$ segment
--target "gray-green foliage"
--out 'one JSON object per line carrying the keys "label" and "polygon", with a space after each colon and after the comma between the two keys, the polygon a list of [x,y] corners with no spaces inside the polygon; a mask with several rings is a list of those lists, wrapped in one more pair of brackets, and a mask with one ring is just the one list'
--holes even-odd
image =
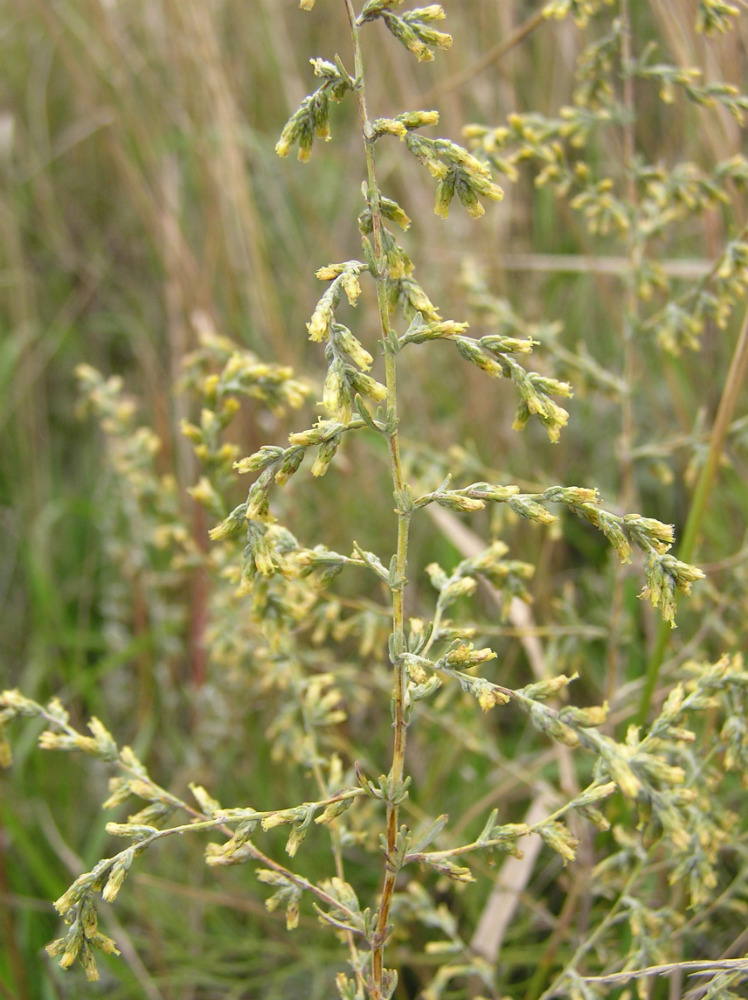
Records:
{"label": "gray-green foliage", "polygon": [[[716,793],[733,775],[748,776],[748,677],[739,654],[689,660],[648,726],[625,725],[636,706],[574,705],[574,676],[551,670],[517,686],[507,683],[479,610],[466,611],[481,582],[489,582],[505,609],[526,590],[535,569],[501,537],[451,566],[414,566],[409,558],[411,521],[436,507],[456,515],[496,509],[550,531],[572,514],[600,532],[621,564],[643,554],[642,596],[674,627],[677,597],[705,574],[673,553],[673,526],[639,513],[616,513],[592,487],[548,485],[536,490],[470,476],[460,467],[445,479],[409,460],[397,374],[402,352],[448,350],[517,396],[515,430],[536,419],[552,443],[558,442],[570,415],[557,400],[573,396],[571,383],[528,364],[538,346],[588,380],[628,391],[582,353],[563,357],[551,323],[530,329],[468,269],[466,285],[489,333],[472,335],[466,322],[444,319],[388,222],[407,229],[412,220],[376,181],[379,144],[398,138],[435,180],[434,211],[445,219],[455,199],[475,219],[503,195],[493,173],[515,180],[526,162],[540,165],[535,179],[584,215],[591,236],[622,239],[631,263],[625,337],[653,338],[671,352],[695,347],[708,320],[723,328],[745,289],[747,248],[739,229],[703,280],[679,295],[659,269],[652,248],[691,218],[725,201],[728,186],[745,184],[748,168],[740,156],[707,168],[630,161],[622,178],[595,175],[584,150],[612,128],[631,138],[630,80],[653,82],[667,103],[679,90],[698,105],[721,105],[741,120],[747,100],[725,84],[701,84],[691,69],[654,63],[651,51],[632,56],[627,4],[549,2],[546,15],[599,26],[581,56],[574,102],[555,117],[515,113],[500,127],[469,126],[464,134],[469,147],[420,133],[439,124],[437,112],[410,110],[391,118],[369,118],[364,61],[359,36],[378,21],[421,62],[452,44],[438,4],[402,12],[402,0],[368,0],[357,13],[347,0],[355,62],[311,60],[320,83],[284,127],[275,152],[308,161],[316,139],[330,138],[331,103],[357,101],[366,174],[359,225],[363,258],[325,265],[316,274],[327,285],[306,327],[310,341],[321,344],[327,371],[319,388],[321,416],[280,444],[264,444],[246,458],[227,437],[245,396],[275,414],[302,406],[311,389],[288,368],[263,362],[207,328],[198,350],[185,358],[182,391],[200,415],[183,427],[202,469],[190,494],[213,518],[212,547],[203,552],[181,516],[174,478],[156,472],[157,435],[137,423],[135,407],[116,378],[105,379],[88,366],[79,370],[83,394],[106,434],[120,499],[108,512],[107,535],[112,561],[143,583],[168,656],[185,624],[180,588],[196,572],[211,581],[205,644],[212,671],[223,677],[225,697],[275,692],[266,736],[279,767],[302,771],[315,794],[274,808],[223,805],[197,781],[188,801],[160,786],[130,747],[120,747],[97,718],[83,735],[57,699],[44,706],[13,690],[0,696],[1,762],[11,764],[5,729],[17,717],[43,718],[42,748],[85,753],[113,767],[107,809],[136,798],[140,809],[106,829],[128,845],[81,875],[55,903],[66,927],[48,949],[64,969],[80,961],[89,979],[97,978],[95,952],[116,953],[116,943],[98,928],[98,902],[114,902],[134,864],[153,844],[188,833],[210,833],[204,860],[213,868],[252,862],[269,910],[282,909],[291,932],[306,909],[341,940],[337,989],[342,1000],[377,1000],[405,994],[394,959],[409,932],[420,942],[407,953],[424,1000],[434,1000],[475,980],[475,990],[497,997],[512,988],[502,966],[489,962],[439,898],[450,879],[460,891],[503,855],[520,856],[524,839],[536,834],[568,866],[596,829],[609,836],[589,873],[594,925],[529,982],[527,997],[604,997],[606,985],[639,978],[649,966],[673,967],[705,930],[698,913],[716,905],[723,851],[745,852],[745,830]],[[422,802],[405,744],[416,720],[440,720],[446,738],[475,749],[500,771],[513,765],[491,747],[495,735],[468,714],[476,708],[497,714],[514,711],[529,721],[563,774],[571,749],[580,760],[541,818],[524,821],[491,804],[471,837],[432,800]],[[323,477],[355,435],[384,444],[390,472],[393,534],[376,553],[357,543],[355,523],[345,553],[298,539],[281,490],[308,475]],[[340,738],[358,697],[370,704],[374,697],[391,706],[392,744],[387,761],[353,755],[365,742]],[[707,962],[707,996],[729,998],[748,970]],[[737,11],[728,4],[702,2],[697,13],[702,31],[723,31]],[[354,319],[364,306],[375,311],[381,338],[367,347]],[[307,869],[305,851],[311,830],[328,830],[327,848]],[[668,902],[654,909],[647,896],[655,873],[674,889]],[[263,837],[277,826],[287,829],[286,858],[280,861]],[[425,572],[436,595],[414,604],[409,582]],[[243,502],[234,502],[236,474],[254,477]],[[730,904],[745,911],[744,863]],[[549,784],[541,764],[527,781],[532,792]],[[710,743],[700,746],[702,713],[714,720]],[[353,858],[379,881],[358,885]],[[361,595],[339,589],[341,574],[352,575]],[[680,903],[691,908],[689,938]],[[612,830],[606,800],[617,801]],[[386,691],[365,672],[389,679]]]}

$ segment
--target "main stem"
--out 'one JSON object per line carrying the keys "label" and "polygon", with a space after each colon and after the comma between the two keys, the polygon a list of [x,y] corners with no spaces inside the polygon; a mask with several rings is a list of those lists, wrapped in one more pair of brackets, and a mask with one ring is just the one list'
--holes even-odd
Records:
{"label": "main stem", "polygon": [[385,873],[376,927],[372,947],[372,978],[370,992],[372,1000],[383,1000],[384,947],[389,933],[389,915],[398,871],[393,863],[398,825],[398,801],[404,775],[407,724],[405,714],[405,670],[400,655],[404,648],[404,605],[410,513],[403,501],[405,485],[399,449],[396,360],[390,342],[389,308],[387,298],[387,263],[383,245],[380,194],[376,178],[373,129],[367,112],[363,62],[358,25],[351,0],[344,0],[351,28],[361,123],[365,149],[369,206],[372,218],[372,235],[376,272],[377,299],[385,361],[385,382],[387,391],[385,424],[394,494],[396,498],[398,524],[394,579],[391,583],[392,599],[392,622],[391,655],[394,675],[393,698],[393,719],[394,737],[392,763],[389,775],[391,797],[387,804]]}

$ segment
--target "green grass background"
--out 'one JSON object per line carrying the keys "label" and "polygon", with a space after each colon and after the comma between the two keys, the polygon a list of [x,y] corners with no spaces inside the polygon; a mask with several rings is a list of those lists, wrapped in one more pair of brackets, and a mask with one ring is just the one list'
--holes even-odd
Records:
{"label": "green grass background", "polygon": [[[279,795],[262,726],[264,706],[247,706],[231,729],[209,738],[193,730],[190,664],[176,658],[163,670],[164,623],[134,620],[128,640],[112,648],[105,586],[117,569],[104,553],[102,517],[116,490],[96,427],[78,415],[74,366],[83,361],[122,376],[164,444],[158,463],[186,487],[195,469],[177,428],[188,404],[173,394],[181,359],[196,341],[190,318],[197,309],[211,314],[220,330],[266,359],[286,363],[320,383],[324,360],[304,332],[319,291],[315,268],[360,254],[356,224],[363,170],[353,103],[333,109],[333,139],[304,166],[275,158],[273,148],[284,122],[312,85],[309,56],[350,56],[343,4],[319,1],[313,15],[302,15],[291,0],[111,0],[6,0],[0,7],[0,651],[0,684],[41,700],[58,694],[81,724],[94,713],[151,763],[156,780],[181,788],[196,774],[235,801],[275,802]],[[109,849],[98,804],[107,792],[105,771],[91,762],[36,752],[37,727],[14,728],[14,767],[0,778],[0,995],[17,1000],[88,996],[170,998],[328,997],[339,958],[337,943],[307,914],[296,937],[266,912],[249,871],[207,872],[197,843],[156,851],[129,882],[107,925],[125,946],[123,958],[104,962],[98,986],[59,972],[41,951],[58,926],[49,902]],[[469,313],[456,275],[467,252],[485,269],[492,289],[529,321],[560,320],[568,349],[582,342],[600,366],[620,372],[623,282],[595,263],[623,253],[613,240],[591,240],[576,214],[525,175],[478,224],[455,210],[447,223],[433,216],[431,181],[394,141],[380,156],[380,181],[416,221],[404,240],[422,282],[446,316],[461,319]],[[440,108],[440,133],[457,140],[467,120],[498,126],[515,109],[554,114],[570,97],[581,37],[570,22],[542,22],[505,55],[479,71],[476,61],[539,11],[534,1],[447,0],[448,25],[456,44],[430,64],[419,65],[374,27],[369,41],[371,106],[382,117],[406,108]],[[436,345],[427,364],[403,358],[403,435],[421,449],[421,468],[436,466],[455,445],[510,483],[597,485],[614,508],[621,492],[619,404],[581,385],[560,445],[550,446],[539,431],[511,432],[512,394],[455,361],[448,346]],[[723,331],[707,329],[700,353],[673,358],[642,342],[634,369],[635,491],[641,512],[684,527],[742,317]],[[603,543],[578,522],[553,535],[511,524],[512,556],[537,564],[532,614],[551,629],[547,644],[560,668],[579,667],[586,700],[605,696],[613,570]],[[693,555],[713,570],[698,597],[682,606],[669,659],[689,648],[708,656],[746,645],[748,424],[744,386]],[[346,550],[352,536],[372,549],[393,534],[385,465],[377,454],[360,444],[324,482],[293,486],[285,502],[299,536]],[[745,135],[728,116],[683,105],[664,106],[642,86],[635,137],[642,155],[709,163],[745,148]],[[636,47],[654,38],[665,57],[746,87],[748,17],[726,38],[708,42],[693,32],[695,4],[633,3]],[[478,788],[495,785],[498,765],[467,750],[458,769],[441,721],[424,722],[415,742],[428,793],[440,791],[455,817],[470,812]],[[631,575],[623,586],[619,683],[636,685],[651,650],[657,623],[636,600],[640,577]],[[666,255],[708,263],[746,216],[738,197],[687,226]],[[454,545],[427,522],[414,531],[412,564],[455,559]],[[240,442],[245,454],[295,425],[253,423],[250,414]],[[506,945],[509,957],[529,969],[537,958],[532,934],[518,932]],[[510,677],[520,683],[527,665],[511,634],[498,638]],[[367,680],[376,726],[386,714],[385,677]],[[501,752],[522,756],[524,735],[519,720],[509,720]],[[613,138],[589,152],[603,174],[621,156]],[[374,767],[386,770],[387,726],[377,728],[369,752]],[[558,911],[542,868],[534,890],[539,905]],[[369,345],[376,337],[375,313],[362,307],[358,330]],[[476,919],[486,889],[460,903],[464,923]],[[303,800],[305,784],[288,776],[281,801]],[[355,875],[375,893],[377,875],[353,861]],[[414,580],[414,605],[429,592],[423,573]],[[470,714],[454,705],[453,726],[470,727]],[[557,255],[585,255],[574,272]],[[324,859],[322,831],[308,855]]]}

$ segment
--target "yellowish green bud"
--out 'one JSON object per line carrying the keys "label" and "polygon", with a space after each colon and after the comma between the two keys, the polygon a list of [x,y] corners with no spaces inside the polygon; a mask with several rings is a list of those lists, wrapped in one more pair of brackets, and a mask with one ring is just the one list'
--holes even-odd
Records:
{"label": "yellowish green bud", "polygon": [[554,821],[544,824],[538,831],[544,842],[563,858],[565,864],[575,859],[577,846],[579,842],[563,824]]}

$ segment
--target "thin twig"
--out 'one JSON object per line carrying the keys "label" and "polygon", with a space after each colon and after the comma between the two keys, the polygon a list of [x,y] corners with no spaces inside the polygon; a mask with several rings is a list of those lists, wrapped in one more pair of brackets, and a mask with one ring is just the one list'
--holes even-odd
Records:
{"label": "thin twig", "polygon": [[422,100],[430,100],[451,92],[472,81],[475,77],[500,59],[546,20],[542,9],[530,17],[505,39],[490,49],[482,56],[465,69],[452,75],[438,84],[422,95]]}
{"label": "thin twig", "polygon": [[640,969],[600,976],[590,976],[580,977],[585,983],[614,984],[624,983],[634,979],[639,979],[651,976],[667,974],[678,971],[687,971],[691,975],[707,975],[714,972],[725,971],[748,971],[748,958],[739,959],[707,960],[692,960],[647,967]]}

